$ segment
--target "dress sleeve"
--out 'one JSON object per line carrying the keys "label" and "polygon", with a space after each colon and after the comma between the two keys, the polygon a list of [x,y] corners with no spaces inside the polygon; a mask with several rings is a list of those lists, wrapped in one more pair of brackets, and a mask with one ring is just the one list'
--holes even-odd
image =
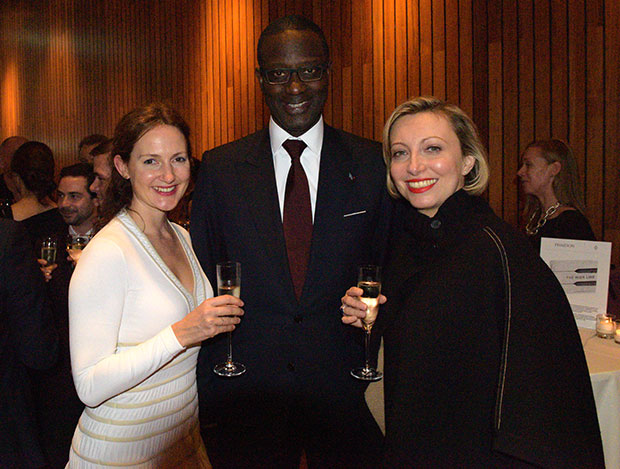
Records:
{"label": "dress sleeve", "polygon": [[97,239],[83,253],[72,278],[69,289],[69,312],[71,360],[73,377],[78,395],[87,406],[93,407],[133,387],[151,375],[167,363],[183,350],[170,326],[144,342],[132,347],[118,351],[118,337],[129,280],[125,258],[121,249],[116,243],[106,239]]}

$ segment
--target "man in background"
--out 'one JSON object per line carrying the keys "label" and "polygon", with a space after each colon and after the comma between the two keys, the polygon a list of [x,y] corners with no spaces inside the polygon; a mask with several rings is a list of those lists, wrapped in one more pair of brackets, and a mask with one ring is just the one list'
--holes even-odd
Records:
{"label": "man in background", "polygon": [[82,163],[78,163],[73,165],[62,168],[57,189],[58,202],[58,209],[63,219],[68,226],[68,234],[76,236],[81,235],[90,238],[93,233],[93,225],[97,215],[97,209],[95,201],[96,194],[89,190],[95,179],[93,168],[90,164]]}
{"label": "man in background", "polygon": [[99,204],[102,203],[106,190],[111,178],[113,169],[112,156],[112,150],[113,148],[112,139],[108,139],[92,149],[91,154],[95,178],[89,189],[96,194]]}
{"label": "man in background", "polygon": [[47,275],[47,268],[42,269],[48,280],[47,287],[56,329],[59,335],[59,347],[58,360],[54,368],[34,374],[37,385],[36,396],[38,417],[41,429],[40,440],[44,448],[51,468],[63,469],[66,464],[73,434],[84,406],[78,397],[72,380],[69,345],[68,302],[68,288],[74,265],[79,260],[80,249],[69,249],[70,258],[66,256],[65,246],[69,246],[69,240],[81,237],[86,244],[93,232],[93,224],[97,217],[96,195],[88,190],[95,178],[91,164],[78,163],[61,169],[57,192],[59,213],[67,224],[66,239],[59,239],[57,267]]}
{"label": "man in background", "polygon": [[78,146],[78,162],[91,163],[92,159],[91,151],[98,145],[109,139],[105,136],[100,134],[92,134],[83,138],[80,142]]}
{"label": "man in background", "polygon": [[[92,165],[85,163],[78,163],[61,169],[59,182],[57,187],[58,211],[68,227],[67,232],[58,240],[61,251],[65,245],[65,241],[69,236],[82,238],[86,243],[94,233],[94,224],[97,218],[97,207],[96,194],[89,189],[95,180],[95,176]],[[38,262],[43,266],[42,268],[46,281],[50,280],[57,265],[49,266],[41,258]],[[79,258],[81,251],[77,249],[71,249],[67,260],[75,264]],[[60,266],[64,265],[63,260],[65,256],[58,256]]]}
{"label": "man in background", "polygon": [[390,205],[385,186],[385,170],[379,144],[333,128],[323,122],[322,114],[328,92],[330,64],[328,44],[319,26],[302,16],[290,16],[274,21],[262,33],[258,43],[258,65],[256,75],[271,113],[269,128],[204,153],[194,197],[191,221],[191,233],[195,251],[212,284],[216,285],[215,264],[227,260],[241,262],[241,296],[246,314],[232,335],[234,358],[248,367],[246,373],[234,378],[220,378],[212,372],[214,365],[226,359],[227,337],[206,341],[201,349],[197,368],[202,431],[213,467],[298,467],[304,451],[310,468],[377,467],[382,435],[364,400],[365,383],[353,379],[350,370],[363,364],[362,332],[349,330],[340,323],[340,298],[349,287],[356,284],[359,264],[380,262]]}

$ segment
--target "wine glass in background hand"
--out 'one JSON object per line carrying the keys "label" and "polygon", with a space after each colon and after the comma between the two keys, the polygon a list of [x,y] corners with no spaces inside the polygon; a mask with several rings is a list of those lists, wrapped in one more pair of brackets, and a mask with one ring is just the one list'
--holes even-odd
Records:
{"label": "wine glass in background hand", "polygon": [[90,240],[89,236],[85,235],[75,234],[68,234],[66,241],[66,248],[68,255],[68,260],[73,262],[74,266],[76,265],[80,257],[81,253],[83,249]]}
{"label": "wine glass in background hand", "polygon": [[42,240],[41,244],[40,255],[40,259],[37,260],[41,266],[40,268],[45,277],[45,281],[48,282],[51,278],[52,272],[57,266],[56,262],[57,250],[57,241],[55,237],[47,237]]}
{"label": "wine glass in background hand", "polygon": [[[218,295],[231,295],[240,298],[241,279],[241,270],[240,263],[236,262],[223,262],[216,265]],[[228,332],[228,349],[227,358],[225,362],[217,364],[213,370],[217,375],[225,377],[234,377],[242,374],[247,370],[243,364],[233,361],[232,352],[232,332]]]}
{"label": "wine glass in background hand", "polygon": [[379,296],[381,292],[381,277],[380,275],[381,267],[373,265],[367,265],[359,267],[358,282],[357,286],[363,291],[360,300],[367,305],[366,315],[362,320],[362,324],[365,331],[365,363],[363,367],[351,370],[351,375],[358,379],[368,381],[377,381],[382,379],[382,373],[371,367],[369,361],[369,345],[372,327],[377,317],[379,306]]}
{"label": "wine glass in background hand", "polygon": [[57,240],[53,237],[48,237],[42,240],[41,247],[41,259],[45,260],[48,265],[55,264],[56,260],[57,248]]}

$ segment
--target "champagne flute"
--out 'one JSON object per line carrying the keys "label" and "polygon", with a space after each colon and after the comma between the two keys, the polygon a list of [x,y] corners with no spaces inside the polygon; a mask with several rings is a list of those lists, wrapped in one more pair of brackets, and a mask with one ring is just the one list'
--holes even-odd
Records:
{"label": "champagne flute", "polygon": [[[218,263],[216,267],[217,279],[218,295],[223,295],[228,294],[240,298],[241,278],[241,268],[239,262],[228,262]],[[234,377],[245,373],[246,369],[245,365],[233,361],[232,352],[232,332],[228,332],[228,349],[227,358],[225,362],[217,364],[213,369],[214,373],[220,376],[227,377]]]}
{"label": "champagne flute", "polygon": [[53,237],[48,237],[44,238],[41,244],[41,259],[44,259],[47,263],[48,266],[56,263],[56,259],[57,247],[57,240]]}
{"label": "champagne flute", "polygon": [[67,252],[71,259],[75,262],[80,258],[81,252],[86,245],[90,239],[87,235],[73,234],[69,234],[67,237],[66,246]]}
{"label": "champagne flute", "polygon": [[369,359],[369,345],[372,327],[377,317],[379,305],[378,298],[381,291],[381,277],[380,275],[381,267],[373,265],[366,265],[359,268],[358,282],[357,286],[363,290],[360,300],[367,305],[366,315],[362,322],[363,327],[365,331],[365,363],[363,367],[352,369],[350,374],[357,379],[368,381],[377,381],[382,379],[383,374],[370,366]]}

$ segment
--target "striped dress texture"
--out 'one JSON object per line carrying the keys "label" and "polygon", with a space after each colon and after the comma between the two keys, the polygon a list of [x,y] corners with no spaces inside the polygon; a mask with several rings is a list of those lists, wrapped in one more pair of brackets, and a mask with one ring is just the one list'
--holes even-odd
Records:
{"label": "striped dress texture", "polygon": [[70,342],[73,378],[80,398],[86,405],[74,434],[67,468],[117,467],[144,468],[206,468],[210,466],[199,432],[197,395],[195,371],[199,346],[184,348],[178,342],[171,327],[206,299],[213,296],[212,288],[200,267],[192,249],[188,233],[177,225],[171,224],[180,241],[192,269],[194,281],[194,291],[189,293],[162,260],[149,241],[126,211],[122,211],[95,236],[84,250],[71,281],[69,292]]}

